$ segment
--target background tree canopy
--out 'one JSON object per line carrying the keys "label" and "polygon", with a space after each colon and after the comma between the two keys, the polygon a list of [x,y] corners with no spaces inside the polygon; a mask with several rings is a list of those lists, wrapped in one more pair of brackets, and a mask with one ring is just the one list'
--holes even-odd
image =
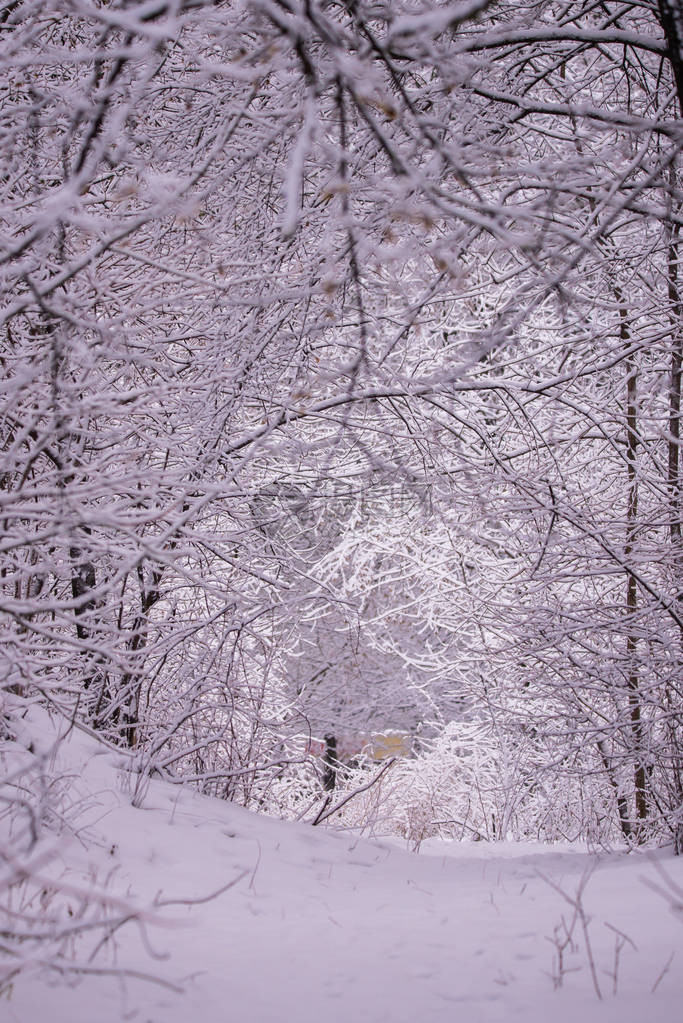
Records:
{"label": "background tree canopy", "polygon": [[[131,766],[275,813],[298,814],[320,796],[321,768],[308,754],[312,737],[400,728],[423,736],[423,753],[407,771],[450,763],[442,793],[477,832],[633,842],[683,840],[683,545],[681,535],[681,319],[680,272],[683,14],[677,2],[271,2],[267,0],[1,0],[0,5],[0,459],[0,696],[6,742],[15,740],[26,708],[38,701],[129,754]],[[44,764],[28,764],[19,801],[9,774],[2,795],[8,815],[26,815]],[[0,845],[7,862],[21,863],[35,838],[32,824]],[[460,805],[474,779],[488,779],[480,808]]]}

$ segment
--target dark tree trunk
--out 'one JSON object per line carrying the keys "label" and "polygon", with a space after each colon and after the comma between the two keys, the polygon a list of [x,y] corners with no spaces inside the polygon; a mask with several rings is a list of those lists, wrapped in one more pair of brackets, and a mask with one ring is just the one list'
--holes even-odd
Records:
{"label": "dark tree trunk", "polygon": [[323,786],[326,791],[332,791],[335,787],[338,764],[337,755],[337,741],[335,735],[327,734],[325,737],[325,751],[323,759]]}
{"label": "dark tree trunk", "polygon": [[83,688],[86,693],[89,706],[89,714],[94,728],[102,730],[110,721],[117,725],[119,717],[118,707],[110,712],[111,696],[108,679],[104,666],[104,654],[101,649],[102,639],[96,624],[96,616],[100,608],[95,593],[97,582],[95,565],[79,547],[72,546],[69,552],[72,563],[71,589],[74,600],[78,602],[75,612],[77,638],[82,642],[81,653],[83,668]]}
{"label": "dark tree trunk", "polygon": [[658,6],[659,10],[659,21],[664,32],[668,50],[667,56],[671,65],[678,96],[679,108],[683,114],[683,5],[680,0],[659,0]]}
{"label": "dark tree trunk", "polygon": [[[647,789],[647,770],[645,764],[645,748],[639,674],[637,661],[638,645],[636,622],[638,607],[637,579],[628,565],[634,551],[638,527],[638,484],[637,455],[639,444],[638,403],[638,374],[634,354],[630,352],[631,336],[626,305],[620,305],[620,338],[628,354],[625,361],[626,375],[626,434],[627,492],[626,531],[624,550],[624,559],[626,571],[626,648],[628,663],[628,697],[634,765],[635,816],[638,823],[646,820],[648,812]],[[618,300],[622,302],[621,289],[614,289]],[[640,828],[635,828],[635,834],[640,837]]]}

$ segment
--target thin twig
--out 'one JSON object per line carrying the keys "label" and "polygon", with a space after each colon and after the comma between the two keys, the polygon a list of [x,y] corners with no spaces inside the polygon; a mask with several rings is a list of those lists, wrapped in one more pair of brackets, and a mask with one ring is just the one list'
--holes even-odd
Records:
{"label": "thin twig", "polygon": [[249,868],[245,868],[238,876],[222,887],[205,896],[196,898],[189,897],[185,898],[178,898],[162,900],[155,900],[154,907],[158,908],[176,905],[186,905],[193,906],[207,903],[217,898],[225,892],[240,882],[249,872]]}
{"label": "thin twig", "polygon": [[651,993],[655,992],[659,984],[664,977],[668,972],[675,955],[675,951],[671,953],[671,954],[665,965],[655,981],[651,989]]}
{"label": "thin twig", "polygon": [[342,808],[352,799],[363,792],[371,788],[396,761],[397,757],[392,757],[384,764],[380,770],[371,781],[349,793],[341,800],[325,813],[325,809],[329,802],[330,796],[326,801],[316,817],[311,823],[313,827],[327,819]]}

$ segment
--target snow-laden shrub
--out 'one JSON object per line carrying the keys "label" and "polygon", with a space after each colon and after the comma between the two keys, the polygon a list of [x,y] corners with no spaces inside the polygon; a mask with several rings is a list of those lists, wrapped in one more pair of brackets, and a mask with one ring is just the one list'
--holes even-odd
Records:
{"label": "snow-laden shrub", "polygon": [[[540,766],[548,761],[535,746],[534,735],[521,732],[513,738],[499,735],[490,724],[468,721],[452,721],[417,757],[398,760],[372,785],[349,800],[329,822],[358,829],[373,836],[392,835],[403,837],[416,850],[423,840],[433,837],[478,840],[530,839],[548,841],[584,839],[601,845],[617,839],[613,808],[605,801],[604,788],[562,763],[550,768]],[[356,789],[366,786],[382,765],[367,763],[343,775],[334,800],[339,802]]]}
{"label": "snow-laden shrub", "polygon": [[[114,959],[115,933],[125,924],[143,917],[147,907],[137,907],[131,899],[112,897],[110,888],[115,872],[113,849],[101,850],[91,859],[89,849],[100,842],[90,824],[105,812],[106,794],[81,780],[88,763],[104,756],[119,757],[93,737],[84,735],[60,715],[50,713],[38,702],[6,691],[0,695],[0,1000],[11,997],[13,980],[24,969],[72,979],[101,969],[125,977],[127,970],[117,966]],[[68,849],[73,856],[68,868],[63,857]]]}
{"label": "snow-laden shrub", "polygon": [[248,808],[270,813],[291,815],[288,787],[297,788],[300,766],[308,759],[301,717],[293,708],[282,679],[283,674],[277,653],[253,636],[215,647],[210,636],[200,641],[198,637],[165,663],[165,671],[144,686],[140,709],[133,769],[140,779],[133,797],[142,797],[149,778],[155,776],[172,782],[195,786],[204,794],[235,802]]}

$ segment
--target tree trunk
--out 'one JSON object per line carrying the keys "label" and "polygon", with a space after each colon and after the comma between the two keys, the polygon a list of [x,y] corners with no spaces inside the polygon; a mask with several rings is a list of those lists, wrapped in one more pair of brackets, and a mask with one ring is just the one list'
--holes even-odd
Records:
{"label": "tree trunk", "polygon": [[329,734],[325,736],[325,751],[323,759],[324,770],[323,771],[323,786],[326,791],[332,791],[335,787],[338,764],[337,755],[337,741],[334,735]]}
{"label": "tree trunk", "polygon": [[679,0],[659,0],[659,21],[665,35],[668,49],[667,56],[671,64],[674,80],[676,86],[680,111],[683,115],[683,6]]}
{"label": "tree trunk", "polygon": [[[636,627],[636,616],[638,609],[638,594],[636,577],[629,568],[629,561],[633,553],[638,526],[638,497],[637,452],[639,441],[637,413],[638,394],[637,385],[638,376],[633,352],[626,358],[626,451],[628,488],[627,499],[626,538],[624,552],[627,579],[626,592],[626,649],[628,665],[628,698],[634,761],[635,818],[639,823],[647,819],[647,772],[644,760],[644,736],[639,677],[637,663],[638,645]],[[626,307],[620,307],[620,334],[623,345],[628,350],[631,340]],[[617,296],[621,301],[621,293],[617,290]]]}
{"label": "tree trunk", "polygon": [[[679,287],[679,224],[671,223],[669,230],[668,265],[668,293],[672,323],[669,404],[668,466],[669,511],[670,519],[669,526],[672,554],[673,583],[680,603],[683,597],[681,590],[681,580],[683,576],[683,553],[681,545],[680,415],[681,411],[681,376],[683,361],[683,339],[681,329],[681,301]],[[683,764],[677,741],[677,698],[669,686],[668,699],[669,704],[674,703],[669,729],[672,748],[672,783],[679,806],[679,812],[683,812]],[[676,855],[683,854],[683,822],[675,822],[674,827],[674,851]],[[672,171],[672,186],[675,186],[675,171]],[[683,648],[683,632],[680,642]]]}

